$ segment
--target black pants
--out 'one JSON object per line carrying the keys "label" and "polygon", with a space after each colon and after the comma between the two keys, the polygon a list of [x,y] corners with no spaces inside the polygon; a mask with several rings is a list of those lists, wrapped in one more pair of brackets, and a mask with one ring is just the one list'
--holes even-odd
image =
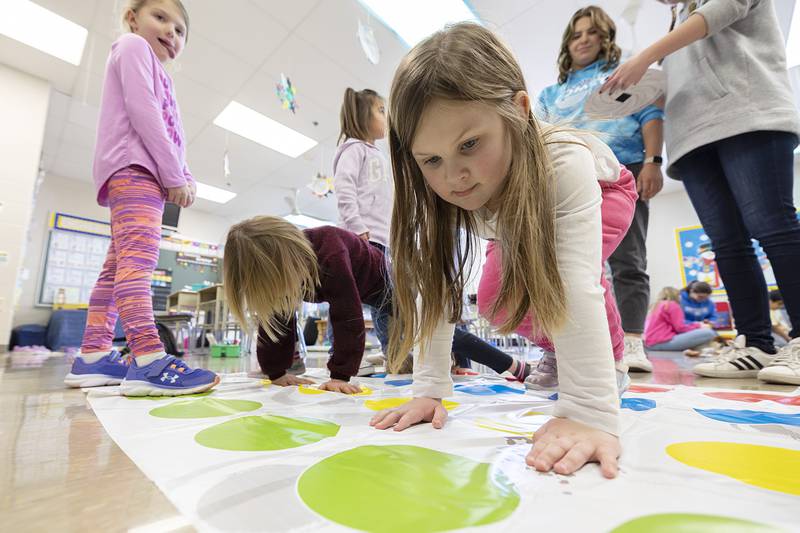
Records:
{"label": "black pants", "polygon": [[452,350],[455,356],[456,364],[462,368],[471,368],[470,360],[483,365],[487,366],[496,372],[501,373],[507,370],[511,367],[513,361],[512,357],[462,328],[457,326],[454,334]]}

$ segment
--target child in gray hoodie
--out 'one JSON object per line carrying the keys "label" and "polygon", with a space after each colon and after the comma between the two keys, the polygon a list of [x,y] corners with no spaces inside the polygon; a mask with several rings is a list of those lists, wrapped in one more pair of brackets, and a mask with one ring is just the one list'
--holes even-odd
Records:
{"label": "child in gray hoodie", "polygon": [[369,89],[357,91],[347,87],[340,115],[341,129],[338,148],[333,161],[334,183],[339,215],[339,226],[358,235],[362,238],[384,250],[388,243],[393,200],[393,182],[387,157],[375,146],[376,140],[384,138],[386,129],[385,101],[374,91]]}

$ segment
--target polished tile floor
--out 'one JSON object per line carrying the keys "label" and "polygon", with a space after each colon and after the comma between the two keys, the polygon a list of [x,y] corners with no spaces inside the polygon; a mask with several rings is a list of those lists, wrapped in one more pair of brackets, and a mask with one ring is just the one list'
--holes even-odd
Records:
{"label": "polished tile floor", "polygon": [[[68,357],[63,355],[0,354],[0,531],[127,531],[131,529],[138,533],[162,531],[192,531],[174,507],[109,437],[88,407],[80,390],[63,388],[62,379],[69,369]],[[754,380],[721,380],[694,377],[690,369],[695,362],[679,353],[661,352],[651,357],[655,367],[653,374],[632,374],[635,383],[675,384],[784,392],[794,391],[795,387],[767,384]],[[207,357],[188,357],[191,365],[206,367],[219,372],[247,372],[259,368],[254,359],[211,359]],[[155,445],[153,453],[179,453],[179,450],[161,450]]]}

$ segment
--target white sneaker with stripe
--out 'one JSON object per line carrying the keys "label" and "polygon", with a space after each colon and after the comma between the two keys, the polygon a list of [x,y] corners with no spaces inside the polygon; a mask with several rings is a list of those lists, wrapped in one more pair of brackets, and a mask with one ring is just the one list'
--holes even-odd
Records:
{"label": "white sneaker with stripe", "polygon": [[768,354],[757,348],[745,346],[746,339],[744,335],[739,335],[732,344],[724,348],[710,361],[696,365],[693,369],[694,374],[706,377],[721,378],[752,378],[757,377],[760,371],[772,363],[775,356]]}
{"label": "white sneaker with stripe", "polygon": [[780,349],[770,365],[766,367],[758,373],[758,379],[770,382],[787,384],[800,385],[800,338],[796,338]]}

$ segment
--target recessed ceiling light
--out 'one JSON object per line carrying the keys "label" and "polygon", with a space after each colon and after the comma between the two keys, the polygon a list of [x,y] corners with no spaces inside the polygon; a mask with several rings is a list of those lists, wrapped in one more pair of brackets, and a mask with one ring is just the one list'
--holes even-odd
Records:
{"label": "recessed ceiling light", "polygon": [[293,158],[297,157],[317,145],[317,141],[306,136],[258,112],[232,100],[213,122],[216,125],[259,144]]}
{"label": "recessed ceiling light", "polygon": [[290,214],[283,217],[283,218],[291,223],[304,228],[312,228],[329,225],[336,225],[330,221],[328,221],[300,214]]}
{"label": "recessed ceiling light", "polygon": [[199,182],[196,183],[197,189],[197,197],[205,199],[217,203],[224,204],[238,195],[233,192]]}
{"label": "recessed ceiling light", "polygon": [[87,29],[63,17],[28,0],[1,0],[0,5],[0,33],[41,51],[77,66],[80,62],[88,33]]}
{"label": "recessed ceiling light", "polygon": [[431,34],[441,29],[447,24],[465,21],[480,22],[477,16],[463,0],[405,0],[401,2],[396,0],[358,0],[389,28],[395,32],[408,46],[413,46]]}

